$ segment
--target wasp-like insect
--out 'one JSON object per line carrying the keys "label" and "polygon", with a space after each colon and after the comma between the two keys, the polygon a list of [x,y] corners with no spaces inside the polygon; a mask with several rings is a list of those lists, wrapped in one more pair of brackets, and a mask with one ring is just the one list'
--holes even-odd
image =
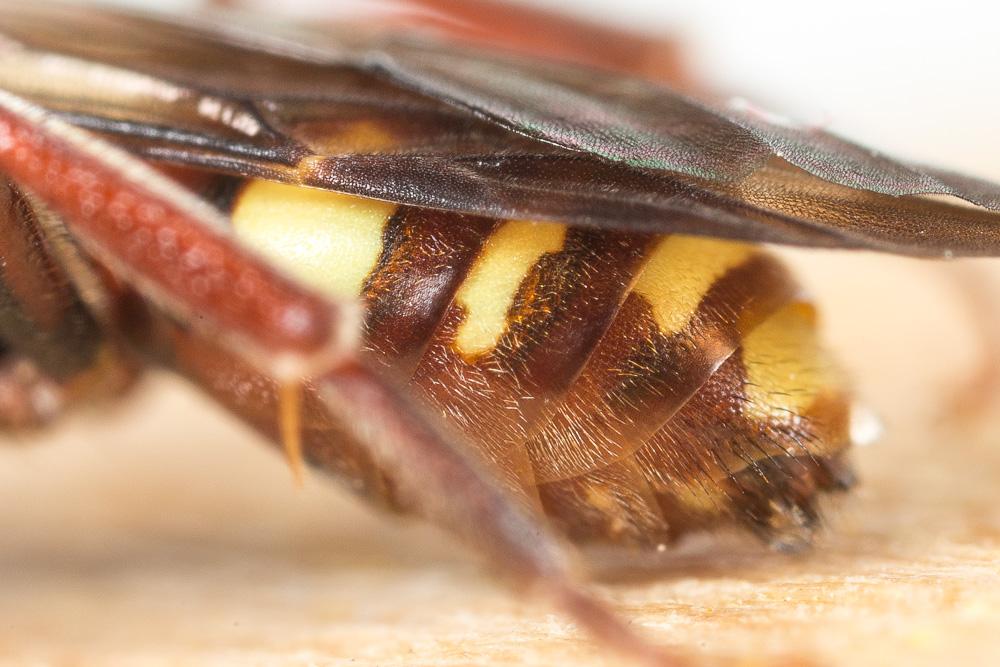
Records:
{"label": "wasp-like insect", "polygon": [[682,536],[723,526],[743,526],[780,549],[808,544],[822,494],[850,488],[851,396],[817,341],[813,311],[787,270],[758,243],[865,249],[924,256],[992,255],[1000,250],[1000,186],[887,157],[822,131],[797,129],[737,108],[681,95],[642,77],[390,32],[267,27],[218,16],[198,22],[101,10],[7,4],[0,11],[0,168],[6,176],[0,220],[0,340],[3,346],[2,419],[9,428],[40,425],[74,402],[125,389],[142,366],[156,363],[182,374],[285,448],[294,466],[303,460],[380,506],[424,516],[476,544],[513,576],[540,588],[597,637],[639,656],[670,663],[682,657],[650,648],[576,584],[562,540],[656,549]]}

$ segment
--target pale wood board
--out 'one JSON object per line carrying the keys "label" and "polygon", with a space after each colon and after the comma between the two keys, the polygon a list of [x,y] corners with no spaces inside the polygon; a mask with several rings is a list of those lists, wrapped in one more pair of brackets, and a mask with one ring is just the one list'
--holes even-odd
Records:
{"label": "pale wood board", "polygon": [[[13,442],[0,453],[0,664],[119,665],[197,664],[392,665],[619,664],[594,647],[541,601],[511,593],[477,559],[431,528],[378,517],[313,475],[304,491],[296,491],[282,462],[247,430],[176,381],[157,376],[120,408],[75,415],[37,442]],[[864,397],[886,420],[887,433],[879,445],[857,452],[863,486],[832,512],[830,528],[815,553],[792,559],[726,543],[665,555],[658,574],[614,576],[599,591],[657,640],[707,654],[741,654],[757,665],[776,655],[810,655],[832,665],[997,664],[1000,657],[1000,424],[960,429],[933,425],[945,397],[973,362],[970,321],[952,287],[931,264],[853,255],[795,253],[794,260],[816,290],[827,313],[827,334],[856,377]]]}

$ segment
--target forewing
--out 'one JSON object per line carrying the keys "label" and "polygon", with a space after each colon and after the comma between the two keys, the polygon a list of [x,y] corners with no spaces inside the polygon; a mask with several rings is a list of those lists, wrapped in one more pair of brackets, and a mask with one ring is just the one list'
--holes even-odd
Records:
{"label": "forewing", "polygon": [[[132,150],[152,158],[316,186],[405,203],[503,217],[547,219],[615,228],[703,234],[798,245],[865,248],[916,255],[991,255],[1000,253],[1000,187],[983,181],[898,161],[819,130],[790,127],[755,113],[688,98],[650,82],[561,64],[487,54],[457,47],[354,32],[248,27],[226,21],[186,24],[108,11],[16,7],[0,9],[0,86],[36,100],[79,125],[109,135]],[[930,193],[953,195],[983,208],[924,196]]]}

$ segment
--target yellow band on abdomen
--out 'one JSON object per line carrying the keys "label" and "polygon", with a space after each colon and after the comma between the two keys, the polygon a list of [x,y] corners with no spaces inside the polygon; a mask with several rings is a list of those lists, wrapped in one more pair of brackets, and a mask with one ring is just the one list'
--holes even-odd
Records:
{"label": "yellow band on abdomen", "polygon": [[743,243],[700,237],[675,235],[663,238],[653,251],[632,290],[646,298],[652,308],[654,317],[662,333],[669,335],[679,333],[685,329],[705,295],[716,281],[731,269],[745,262],[754,252],[753,247]]}
{"label": "yellow band on abdomen", "polygon": [[248,183],[235,203],[232,215],[234,230],[239,238],[293,276],[321,292],[339,299],[354,299],[360,295],[365,280],[375,267],[382,251],[384,226],[397,208],[396,204],[334,192],[255,179]]}
{"label": "yellow band on abdomen", "polygon": [[559,251],[564,245],[567,228],[562,224],[521,221],[509,221],[500,226],[489,239],[469,274],[456,294],[456,303],[464,308],[465,316],[456,333],[453,344],[456,351],[464,357],[473,358],[490,351],[496,346],[507,325],[507,314],[522,282],[544,254]]}
{"label": "yellow band on abdomen", "polygon": [[748,334],[743,340],[742,353],[746,375],[745,390],[747,402],[743,410],[760,421],[775,419],[784,421],[804,413],[822,392],[840,388],[841,380],[827,354],[819,345],[815,309],[810,303],[794,302],[779,310]]}

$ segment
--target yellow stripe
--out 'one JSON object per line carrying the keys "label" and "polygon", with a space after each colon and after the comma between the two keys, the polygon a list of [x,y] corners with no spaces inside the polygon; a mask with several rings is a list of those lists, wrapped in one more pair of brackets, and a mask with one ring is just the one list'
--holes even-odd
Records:
{"label": "yellow stripe", "polygon": [[754,248],[747,244],[708,238],[675,235],[663,238],[652,252],[641,275],[632,290],[645,297],[652,307],[655,320],[663,333],[669,335],[678,333],[686,328],[702,299],[714,283],[728,271],[746,261],[754,253]]}
{"label": "yellow stripe", "polygon": [[455,350],[469,360],[493,350],[506,328],[508,312],[522,282],[544,254],[558,251],[565,245],[566,225],[523,221],[509,221],[502,225],[490,238],[456,295],[456,303],[465,309],[465,317],[457,330],[453,345]]}
{"label": "yellow stripe", "polygon": [[341,299],[354,299],[360,294],[365,279],[375,267],[382,250],[384,227],[396,208],[395,204],[317,189],[254,179],[246,186],[234,207],[232,218],[236,236],[306,284],[328,295]]}
{"label": "yellow stripe", "polygon": [[745,412],[762,421],[773,419],[785,420],[805,412],[823,391],[839,386],[840,379],[835,368],[819,344],[817,337],[815,308],[809,304],[798,302],[785,306],[752,331],[743,341],[743,361],[746,371],[745,391],[748,401],[744,408]]}

